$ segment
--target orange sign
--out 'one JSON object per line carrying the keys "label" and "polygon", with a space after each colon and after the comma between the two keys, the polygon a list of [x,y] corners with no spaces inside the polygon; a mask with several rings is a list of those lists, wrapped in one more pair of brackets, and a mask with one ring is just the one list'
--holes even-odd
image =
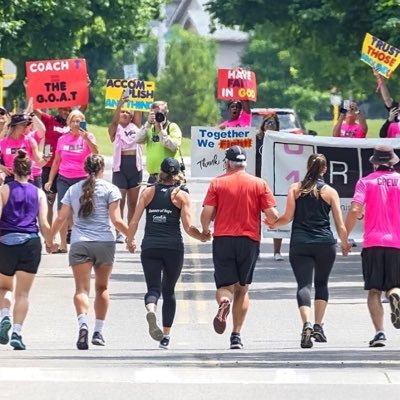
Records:
{"label": "orange sign", "polygon": [[256,77],[254,72],[248,70],[236,69],[218,69],[218,87],[217,98],[220,100],[242,100],[257,101],[257,94]]}

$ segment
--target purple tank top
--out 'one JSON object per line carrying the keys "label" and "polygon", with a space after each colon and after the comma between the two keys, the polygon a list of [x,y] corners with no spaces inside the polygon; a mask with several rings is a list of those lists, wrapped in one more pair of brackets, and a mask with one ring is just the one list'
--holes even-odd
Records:
{"label": "purple tank top", "polygon": [[10,190],[9,198],[3,209],[0,221],[0,231],[31,233],[36,233],[39,231],[37,221],[39,210],[38,188],[30,183],[25,183],[23,184],[16,181],[13,181],[8,183]]}

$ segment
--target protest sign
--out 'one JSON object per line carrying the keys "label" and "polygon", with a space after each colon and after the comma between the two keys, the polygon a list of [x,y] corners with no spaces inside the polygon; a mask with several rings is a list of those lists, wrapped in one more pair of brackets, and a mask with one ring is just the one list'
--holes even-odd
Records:
{"label": "protest sign", "polygon": [[252,174],[255,174],[255,160],[256,138],[257,129],[253,128],[246,128],[238,127],[221,130],[215,127],[202,127],[196,126],[191,128],[192,149],[191,156],[191,177],[215,177],[225,173],[225,165],[224,161],[226,149],[234,145],[238,145],[245,149],[247,157],[247,164],[246,171]]}
{"label": "protest sign", "polygon": [[242,100],[257,101],[257,90],[255,73],[251,71],[239,69],[218,69],[218,85],[217,98],[220,100]]}
{"label": "protest sign", "polygon": [[[337,190],[339,195],[342,213],[345,219],[350,206],[356,183],[361,177],[373,172],[373,167],[369,160],[375,146],[384,143],[394,147],[397,154],[400,155],[400,144],[398,139],[371,139],[341,138],[301,135],[295,135],[282,132],[267,132],[264,138],[262,157],[262,168],[261,175],[268,183],[277,201],[277,206],[280,213],[284,213],[287,194],[290,184],[301,181],[306,174],[308,157],[314,153],[323,153],[327,159],[327,171],[324,177],[325,182]],[[263,233],[265,237],[290,237],[291,230],[289,225],[271,231],[263,225]],[[362,225],[358,224],[352,234],[353,239],[362,239]],[[331,228],[335,233],[335,225],[331,217]]]}
{"label": "protest sign", "polygon": [[124,103],[122,109],[127,110],[149,111],[154,100],[155,82],[151,81],[146,81],[134,79],[107,79],[105,94],[105,108],[110,109],[116,109],[122,93],[126,89],[128,96],[128,101]]}
{"label": "protest sign", "polygon": [[368,33],[367,32],[362,47],[361,60],[369,65],[386,78],[389,78],[400,62],[400,50],[393,46]]}
{"label": "protest sign", "polygon": [[49,108],[70,107],[88,104],[88,84],[86,59],[64,59],[62,60],[55,60],[33,61],[26,62],[26,75],[27,77],[26,98],[33,98],[33,107],[38,109],[43,108]]}

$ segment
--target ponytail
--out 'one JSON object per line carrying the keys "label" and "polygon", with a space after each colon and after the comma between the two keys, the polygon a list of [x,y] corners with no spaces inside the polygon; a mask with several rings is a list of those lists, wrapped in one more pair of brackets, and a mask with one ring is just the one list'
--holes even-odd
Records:
{"label": "ponytail", "polygon": [[300,189],[300,196],[310,195],[317,198],[319,197],[319,192],[317,186],[317,181],[325,171],[327,166],[327,162],[325,156],[322,154],[312,154],[309,158],[307,162],[307,172],[304,178],[301,182]]}

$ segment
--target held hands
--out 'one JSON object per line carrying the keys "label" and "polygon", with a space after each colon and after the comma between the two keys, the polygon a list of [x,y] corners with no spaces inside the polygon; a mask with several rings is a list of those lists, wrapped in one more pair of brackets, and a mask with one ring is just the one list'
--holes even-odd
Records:
{"label": "held hands", "polygon": [[344,243],[341,244],[342,255],[344,256],[348,256],[349,252],[351,252],[352,246],[352,244],[347,242],[346,243],[342,244]]}
{"label": "held hands", "polygon": [[133,239],[130,241],[126,240],[126,246],[127,250],[131,253],[134,253],[136,249],[136,244],[135,239]]}
{"label": "held hands", "polygon": [[212,234],[210,230],[206,231],[203,230],[201,233],[201,239],[200,237],[201,242],[206,242],[210,240],[211,240]]}

